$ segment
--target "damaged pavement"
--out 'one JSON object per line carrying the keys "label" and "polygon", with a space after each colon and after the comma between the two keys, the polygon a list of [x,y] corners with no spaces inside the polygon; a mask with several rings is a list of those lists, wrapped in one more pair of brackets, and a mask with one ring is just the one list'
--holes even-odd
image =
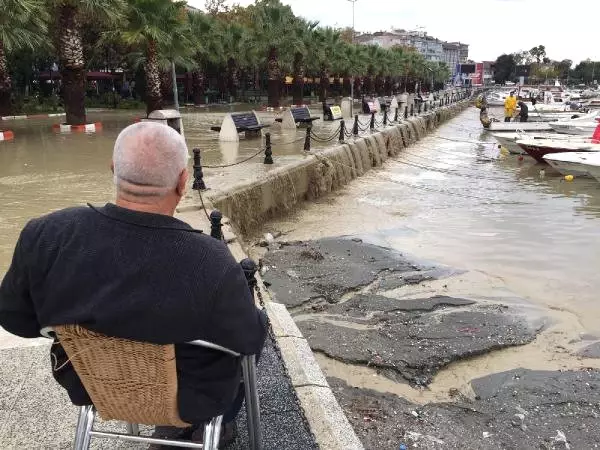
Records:
{"label": "damaged pavement", "polygon": [[[426,389],[436,373],[453,362],[512,346],[524,345],[533,341],[545,324],[544,318],[528,314],[510,301],[504,303],[496,299],[453,296],[449,291],[428,296],[414,288],[431,281],[450,279],[461,273],[453,269],[413,262],[396,251],[366,243],[357,238],[328,238],[307,242],[271,243],[262,261],[263,278],[275,301],[286,305],[314,351],[347,364],[369,367],[396,382],[409,383],[416,388]],[[600,375],[594,371],[546,372],[518,369],[488,376],[471,382],[474,398],[467,398],[458,392],[451,403],[434,403],[419,407],[396,395],[348,386],[343,380],[329,378],[332,388],[366,448],[381,449],[397,449],[400,443],[421,448],[566,448],[571,444],[576,448],[593,448],[600,439],[600,429],[594,420],[600,412]],[[563,430],[580,429],[584,427],[579,436],[564,436]]]}

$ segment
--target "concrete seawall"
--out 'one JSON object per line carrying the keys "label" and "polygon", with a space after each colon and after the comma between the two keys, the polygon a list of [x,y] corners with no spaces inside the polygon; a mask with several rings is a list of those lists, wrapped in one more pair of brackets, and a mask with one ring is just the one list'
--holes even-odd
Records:
{"label": "concrete seawall", "polygon": [[213,196],[209,196],[212,204],[231,220],[243,234],[255,229],[266,220],[291,210],[301,202],[315,199],[343,186],[373,168],[381,166],[388,158],[396,156],[405,148],[426,136],[430,132],[465,109],[469,105],[469,100],[463,100],[452,105],[442,107],[416,117],[409,118],[397,124],[344,144],[338,145],[310,155],[304,160],[272,170],[269,175],[257,180],[232,187]]}

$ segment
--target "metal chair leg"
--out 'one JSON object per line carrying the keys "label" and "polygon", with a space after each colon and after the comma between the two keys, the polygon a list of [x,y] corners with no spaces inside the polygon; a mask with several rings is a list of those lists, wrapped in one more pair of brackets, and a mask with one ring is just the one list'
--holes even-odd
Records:
{"label": "metal chair leg", "polygon": [[242,358],[242,368],[245,390],[245,398],[247,417],[248,430],[250,450],[261,450],[262,446],[262,442],[260,416],[260,408],[258,395],[257,391],[255,357],[253,354]]}
{"label": "metal chair leg", "polygon": [[218,450],[219,441],[221,428],[222,416],[215,417],[205,424],[203,440],[203,450]]}
{"label": "metal chair leg", "polygon": [[135,424],[127,423],[127,432],[128,434],[138,436],[139,434],[139,428],[138,424]]}
{"label": "metal chair leg", "polygon": [[88,450],[90,446],[91,438],[91,432],[94,424],[95,416],[96,412],[93,406],[86,406],[86,414],[85,425],[82,440],[81,450]]}
{"label": "metal chair leg", "polygon": [[82,445],[83,440],[83,436],[85,428],[85,422],[87,417],[87,413],[86,406],[82,406],[79,410],[78,419],[75,434],[74,442],[73,446],[74,450],[80,450]]}

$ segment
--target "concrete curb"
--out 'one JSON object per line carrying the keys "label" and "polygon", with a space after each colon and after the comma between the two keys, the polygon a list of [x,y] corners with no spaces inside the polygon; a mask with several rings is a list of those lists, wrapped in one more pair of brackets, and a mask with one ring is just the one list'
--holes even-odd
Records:
{"label": "concrete curb", "polygon": [[40,114],[28,115],[6,116],[0,117],[0,120],[4,121],[13,120],[37,119],[43,118],[47,118],[64,116],[67,114],[65,113],[53,113],[49,114]]}

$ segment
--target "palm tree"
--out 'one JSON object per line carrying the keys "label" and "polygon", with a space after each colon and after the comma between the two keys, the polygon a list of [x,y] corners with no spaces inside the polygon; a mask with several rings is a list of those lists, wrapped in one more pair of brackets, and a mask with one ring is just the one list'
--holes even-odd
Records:
{"label": "palm tree", "polygon": [[144,63],[146,82],[146,100],[147,114],[162,107],[160,64],[161,50],[165,52],[173,47],[178,34],[173,31],[180,29],[187,18],[185,11],[186,1],[158,0],[128,0],[127,17],[127,24],[120,34],[123,40],[127,44],[141,49],[144,55]]}
{"label": "palm tree", "polygon": [[303,19],[298,19],[295,23],[293,34],[293,38],[290,42],[293,48],[293,62],[292,66],[293,76],[293,88],[292,86],[293,99],[292,103],[297,105],[303,103],[304,79],[307,69],[305,57],[311,53],[312,46],[314,39],[314,35],[318,22],[311,21],[307,21]]}
{"label": "palm tree", "polygon": [[215,18],[209,15],[195,11],[188,12],[188,19],[194,43],[194,64],[192,70],[192,95],[194,103],[197,105],[204,103],[204,90],[206,82],[206,67],[211,64],[218,64],[222,59],[223,53],[224,55],[222,34],[223,28]]}
{"label": "palm tree", "polygon": [[55,13],[58,36],[58,46],[59,64],[61,69],[63,96],[66,115],[66,123],[72,125],[86,124],[86,118],[84,101],[85,93],[85,65],[82,35],[82,26],[84,19],[91,20],[102,20],[114,23],[120,18],[126,2],[122,0],[49,0],[50,5]]}
{"label": "palm tree", "polygon": [[280,53],[283,58],[290,58],[290,54],[286,50],[294,46],[289,43],[295,39],[291,31],[294,27],[295,17],[290,7],[282,4],[279,0],[257,0],[255,4],[248,7],[252,18],[252,31],[256,41],[256,45],[260,47],[263,55],[266,55],[266,66],[268,82],[268,106],[276,107],[280,106],[282,70],[280,62]]}
{"label": "palm tree", "polygon": [[33,49],[39,46],[44,42],[46,31],[46,13],[43,7],[45,2],[39,0],[0,0],[0,45],[0,116],[12,114],[11,95],[11,89],[12,85],[7,62],[7,53],[24,48],[29,48]]}
{"label": "palm tree", "polygon": [[343,63],[340,61],[346,58],[343,52],[346,48],[342,46],[341,36],[341,32],[330,27],[317,29],[314,33],[314,44],[313,48],[314,59],[318,67],[320,79],[320,101],[325,101],[327,97],[330,84],[330,73],[334,68],[339,70]]}

